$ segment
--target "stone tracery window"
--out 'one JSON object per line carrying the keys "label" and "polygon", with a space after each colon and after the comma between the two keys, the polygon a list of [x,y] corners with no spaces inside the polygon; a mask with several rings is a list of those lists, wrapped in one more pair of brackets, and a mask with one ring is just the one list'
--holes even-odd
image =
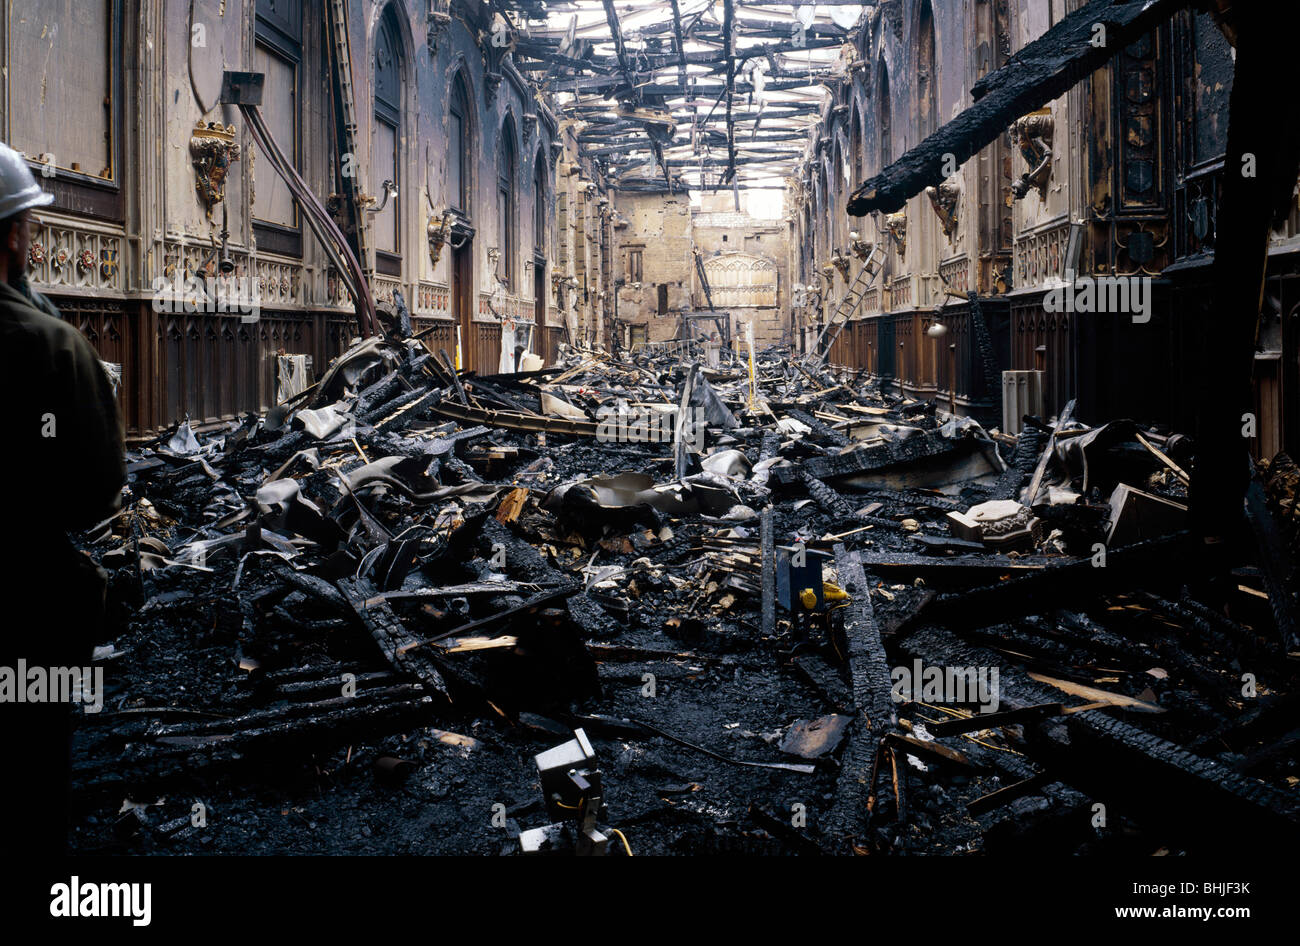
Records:
{"label": "stone tracery window", "polygon": [[717,255],[706,260],[704,266],[714,305],[719,308],[760,307],[775,307],[777,303],[777,272],[775,263],[771,260],[745,253],[736,252]]}

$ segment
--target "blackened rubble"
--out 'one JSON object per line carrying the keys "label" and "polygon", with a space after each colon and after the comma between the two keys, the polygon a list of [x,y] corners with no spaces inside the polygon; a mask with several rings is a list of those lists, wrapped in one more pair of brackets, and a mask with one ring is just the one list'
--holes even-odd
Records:
{"label": "blackened rubble", "polygon": [[[634,853],[1137,852],[1200,851],[1230,843],[1249,825],[1258,844],[1295,839],[1296,643],[1273,615],[1293,613],[1297,468],[1284,457],[1262,472],[1250,513],[1272,559],[1236,562],[1235,589],[1197,582],[1185,556],[1184,505],[1196,444],[1169,431],[1029,418],[1015,439],[828,369],[810,373],[777,348],[759,354],[752,388],[748,364],[570,351],[562,367],[509,376],[457,375],[417,338],[358,341],[298,402],[197,435],[185,424],[131,454],[125,508],[83,539],[110,574],[110,637],[99,650],[110,688],[103,712],[78,716],[74,846],[79,851],[517,853],[520,833],[549,821],[533,756],[584,733],[601,773],[600,827],[619,829]],[[968,668],[998,681],[996,693],[927,690],[926,668]],[[669,442],[628,436],[667,428]],[[705,427],[697,440],[682,425],[697,418]],[[805,570],[824,560],[823,584]],[[1207,804],[1232,816],[1204,819]]]}

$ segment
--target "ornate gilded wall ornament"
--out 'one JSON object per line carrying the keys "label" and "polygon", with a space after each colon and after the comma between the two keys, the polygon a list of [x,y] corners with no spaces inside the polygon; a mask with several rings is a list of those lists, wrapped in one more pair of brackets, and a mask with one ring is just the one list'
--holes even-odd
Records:
{"label": "ornate gilded wall ornament", "polygon": [[1023,199],[1031,188],[1036,189],[1041,199],[1046,200],[1046,188],[1051,176],[1052,146],[1054,134],[1054,120],[1049,109],[1044,108],[1020,118],[1011,127],[1010,134],[1028,168],[1025,174],[1011,186],[1013,200]]}
{"label": "ornate gilded wall ornament", "polygon": [[956,230],[958,221],[957,217],[961,191],[959,178],[953,176],[945,180],[937,187],[927,187],[925,192],[935,213],[939,218],[944,235],[951,240]]}
{"label": "ornate gilded wall ornament", "polygon": [[95,268],[95,256],[91,250],[85,248],[78,256],[77,264],[79,272],[83,274],[89,272]]}
{"label": "ornate gilded wall ornament", "polygon": [[190,142],[192,163],[196,173],[196,189],[199,197],[204,206],[207,217],[211,218],[214,207],[223,200],[229,165],[240,158],[240,146],[235,140],[235,126],[223,126],[218,122],[205,123],[200,121],[193,130]]}
{"label": "ornate gilded wall ornament", "polygon": [[451,223],[454,216],[453,210],[443,210],[441,216],[430,215],[426,227],[431,263],[436,267],[439,263],[442,250],[448,240],[451,230]]}
{"label": "ornate gilded wall ornament", "polygon": [[63,247],[59,247],[52,253],[50,262],[52,270],[56,272],[60,271],[68,262],[70,257],[68,251]]}
{"label": "ornate gilded wall ornament", "polygon": [[34,241],[30,244],[28,253],[29,263],[33,266],[38,266],[44,262],[46,258],[45,250],[42,244],[38,241]]}

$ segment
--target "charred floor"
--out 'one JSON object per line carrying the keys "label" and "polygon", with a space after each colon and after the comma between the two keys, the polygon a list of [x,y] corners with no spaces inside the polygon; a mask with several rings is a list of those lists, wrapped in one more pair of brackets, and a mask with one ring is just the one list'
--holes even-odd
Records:
{"label": "charred floor", "polygon": [[[809,370],[777,350],[756,357],[712,367],[678,353],[621,360],[590,352],[529,375],[459,377],[418,338],[358,345],[292,406],[197,436],[185,424],[130,453],[128,501],[87,546],[111,575],[106,705],[77,719],[74,846],[81,852],[515,854],[537,827],[560,825],[541,845],[565,850],[593,829],[613,853],[1196,853],[1228,846],[1248,826],[1277,839],[1295,835],[1295,641],[1282,633],[1275,558],[1296,548],[1296,468],[1279,465],[1259,481],[1249,507],[1262,552],[1233,563],[1226,582],[1195,576],[1184,514],[1190,438],[1121,421],[1097,427],[1031,418],[1015,439],[828,369]],[[555,788],[538,755],[572,742],[580,729],[586,789]]]}

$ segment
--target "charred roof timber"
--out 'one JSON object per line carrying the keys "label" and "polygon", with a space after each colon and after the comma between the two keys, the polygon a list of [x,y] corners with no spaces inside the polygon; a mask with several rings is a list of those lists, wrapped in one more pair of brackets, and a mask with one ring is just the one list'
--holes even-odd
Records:
{"label": "charred roof timber", "polygon": [[[864,182],[850,197],[846,211],[857,218],[875,212],[894,213],[927,187],[940,185],[950,172],[948,156],[954,156],[958,165],[965,163],[1020,118],[1059,97],[1142,35],[1194,0],[1094,0],[1065,18],[1014,55],[1006,65],[976,82],[970,91],[976,103],[912,149],[878,175]],[[1105,28],[1106,43],[1093,42],[1098,24]]]}
{"label": "charred roof timber", "polygon": [[[715,7],[673,3],[671,17],[661,15],[658,3],[578,0],[561,6],[549,5],[544,19],[534,6],[506,3],[503,7],[533,18],[513,50],[522,72],[546,74],[561,114],[586,124],[581,136],[587,156],[608,156],[613,143],[594,144],[602,127],[612,132],[644,131],[618,143],[626,169],[654,161],[669,192],[679,186],[737,187],[766,186],[788,174],[798,156],[792,151],[757,163],[741,144],[772,132],[799,138],[816,122],[825,92],[823,86],[840,68],[841,47],[852,39],[854,24],[836,11],[848,9],[850,18],[874,4],[840,3],[822,5],[831,12],[795,18],[784,5],[725,0]],[[626,186],[645,187],[641,180]]]}

